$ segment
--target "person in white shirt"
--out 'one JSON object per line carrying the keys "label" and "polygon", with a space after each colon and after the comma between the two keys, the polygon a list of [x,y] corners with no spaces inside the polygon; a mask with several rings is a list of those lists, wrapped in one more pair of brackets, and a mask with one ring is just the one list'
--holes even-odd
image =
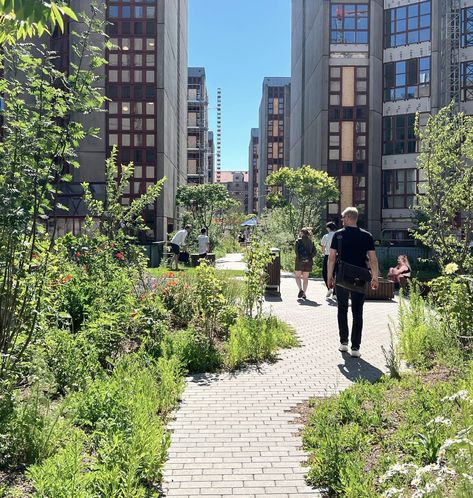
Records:
{"label": "person in white shirt", "polygon": [[192,225],[186,225],[184,229],[179,230],[170,241],[171,250],[174,255],[173,260],[174,265],[176,270],[178,269],[179,255],[181,248],[185,245],[185,241],[188,235],[192,229]]}
{"label": "person in white shirt", "polygon": [[198,248],[199,258],[205,258],[208,252],[210,252],[210,240],[207,234],[207,230],[203,227],[200,234],[197,239],[198,239]]}
{"label": "person in white shirt", "polygon": [[331,222],[327,222],[326,227],[327,233],[323,236],[321,240],[322,252],[324,256],[323,263],[323,277],[328,290],[326,295],[327,299],[331,297],[334,299],[335,295],[334,291],[328,287],[328,257],[329,257],[332,240],[335,233],[336,227],[335,223]]}

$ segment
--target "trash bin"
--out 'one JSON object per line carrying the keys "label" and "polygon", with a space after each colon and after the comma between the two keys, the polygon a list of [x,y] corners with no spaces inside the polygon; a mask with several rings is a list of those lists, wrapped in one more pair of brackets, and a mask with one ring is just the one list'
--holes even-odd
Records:
{"label": "trash bin", "polygon": [[151,246],[150,257],[150,267],[153,268],[159,267],[160,264],[163,256],[165,241],[155,241],[157,242],[152,242]]}
{"label": "trash bin", "polygon": [[272,295],[280,295],[281,272],[280,251],[278,248],[270,248],[270,251],[273,256],[273,261],[267,265],[266,271],[268,275],[268,280],[266,286],[266,293]]}

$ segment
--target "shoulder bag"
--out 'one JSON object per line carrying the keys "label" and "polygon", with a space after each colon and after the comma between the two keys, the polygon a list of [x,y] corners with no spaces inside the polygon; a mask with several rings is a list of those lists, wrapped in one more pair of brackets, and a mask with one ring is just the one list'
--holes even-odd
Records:
{"label": "shoulder bag", "polygon": [[342,244],[341,242],[343,238],[341,234],[337,234],[337,246],[338,252],[335,282],[337,285],[351,291],[361,293],[363,294],[367,292],[368,283],[371,281],[371,272],[366,268],[360,267],[346,262],[341,259],[342,251]]}

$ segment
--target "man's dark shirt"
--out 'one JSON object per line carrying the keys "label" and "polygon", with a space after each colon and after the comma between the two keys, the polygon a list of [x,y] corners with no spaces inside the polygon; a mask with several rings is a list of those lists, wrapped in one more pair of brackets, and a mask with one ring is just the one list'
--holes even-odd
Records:
{"label": "man's dark shirt", "polygon": [[336,231],[331,244],[331,249],[335,249],[338,253],[338,246],[339,242],[338,237],[342,235],[341,246],[341,259],[350,264],[362,267],[367,267],[367,251],[375,251],[374,240],[370,233],[358,227],[346,227],[337,231]]}

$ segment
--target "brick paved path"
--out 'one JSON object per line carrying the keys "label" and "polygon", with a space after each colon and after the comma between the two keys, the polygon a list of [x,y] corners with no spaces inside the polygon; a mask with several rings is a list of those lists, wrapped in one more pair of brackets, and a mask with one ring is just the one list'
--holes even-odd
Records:
{"label": "brick paved path", "polygon": [[306,469],[300,465],[307,458],[301,448],[301,440],[298,434],[297,414],[290,411],[293,407],[311,397],[329,395],[346,387],[358,377],[376,379],[385,367],[381,344],[389,344],[388,315],[395,317],[397,310],[396,302],[366,302],[365,307],[365,322],[362,358],[354,359],[337,351],[336,307],[326,303],[323,282],[310,281],[308,293],[309,302],[301,303],[296,300],[297,289],[293,277],[282,278],[281,298],[270,298],[266,305],[276,315],[294,327],[302,347],[281,351],[277,362],[243,370],[232,374],[214,375],[207,374],[190,377],[180,408],[170,427],[173,431],[168,463],[165,468],[163,490],[167,498],[214,497],[238,496],[248,498],[267,496],[275,498],[290,498],[304,496],[320,496],[318,492],[306,485],[304,478]]}

